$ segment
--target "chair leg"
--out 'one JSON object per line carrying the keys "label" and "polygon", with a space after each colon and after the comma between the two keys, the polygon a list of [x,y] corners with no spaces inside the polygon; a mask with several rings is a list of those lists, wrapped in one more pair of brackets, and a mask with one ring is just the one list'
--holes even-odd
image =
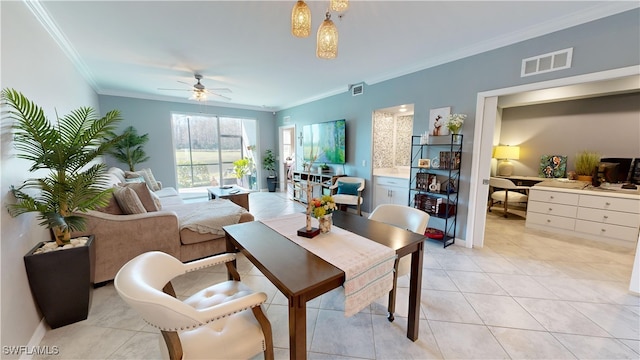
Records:
{"label": "chair leg", "polygon": [[388,321],[393,322],[395,318],[394,317],[396,299],[397,289],[398,268],[399,266],[399,258],[396,258],[394,263],[393,284],[392,290],[389,292],[388,307]]}
{"label": "chair leg", "polygon": [[274,360],[274,352],[272,335],[272,331],[270,323],[268,319],[264,313],[261,306],[256,306],[251,309],[253,313],[260,325],[262,329],[265,340],[265,349],[264,354],[265,360]]}

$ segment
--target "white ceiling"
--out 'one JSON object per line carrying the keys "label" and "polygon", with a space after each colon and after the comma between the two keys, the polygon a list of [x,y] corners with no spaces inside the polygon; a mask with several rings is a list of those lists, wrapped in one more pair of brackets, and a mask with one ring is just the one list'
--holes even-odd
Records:
{"label": "white ceiling", "polygon": [[530,1],[466,1],[351,1],[350,9],[340,18],[332,14],[340,35],[338,59],[322,60],[315,57],[315,31],[323,18],[329,1],[307,1],[312,11],[313,22],[312,37],[302,39],[290,35],[290,13],[295,1],[42,1],[27,4],[99,94],[188,102],[189,91],[163,91],[158,88],[188,89],[195,81],[193,73],[204,74],[203,84],[209,88],[230,88],[229,100],[209,98],[209,104],[275,111],[347,91],[350,84],[365,83],[370,85],[388,79],[638,7],[637,1]]}

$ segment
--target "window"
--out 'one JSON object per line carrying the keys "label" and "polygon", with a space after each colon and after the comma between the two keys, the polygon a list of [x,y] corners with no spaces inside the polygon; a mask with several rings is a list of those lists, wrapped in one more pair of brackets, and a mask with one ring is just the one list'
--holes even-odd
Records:
{"label": "window", "polygon": [[[212,186],[231,185],[240,182],[242,187],[257,190],[257,180],[254,153],[255,147],[256,121],[252,119],[235,118],[204,115],[178,114],[172,114],[173,140],[175,151],[175,161],[179,193],[192,192]],[[233,170],[233,162],[246,157],[250,160],[250,174],[240,179],[235,178]]]}

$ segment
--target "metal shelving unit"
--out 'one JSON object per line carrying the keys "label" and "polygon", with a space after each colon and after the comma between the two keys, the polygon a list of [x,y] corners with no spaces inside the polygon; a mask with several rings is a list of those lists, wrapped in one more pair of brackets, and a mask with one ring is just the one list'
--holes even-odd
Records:
{"label": "metal shelving unit", "polygon": [[[409,192],[408,205],[427,212],[432,218],[441,219],[437,222],[445,236],[441,239],[431,239],[443,242],[444,248],[455,243],[457,227],[457,214],[463,135],[451,134],[445,143],[421,143],[421,136],[412,136],[411,145],[410,187]],[[436,142],[442,142],[442,135],[438,139],[430,138]]]}

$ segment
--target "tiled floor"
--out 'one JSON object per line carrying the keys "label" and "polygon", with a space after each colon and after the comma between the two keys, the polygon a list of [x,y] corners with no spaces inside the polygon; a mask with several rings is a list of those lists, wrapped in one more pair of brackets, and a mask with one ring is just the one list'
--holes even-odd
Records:
{"label": "tiled floor", "polygon": [[[310,359],[497,359],[501,358],[556,359],[636,359],[640,358],[640,298],[627,292],[634,251],[608,248],[597,243],[561,237],[525,230],[524,221],[516,216],[505,219],[496,212],[488,215],[484,249],[470,249],[454,246],[443,249],[439,243],[427,242],[422,287],[422,309],[419,340],[411,343],[406,337],[408,277],[400,278],[396,320],[390,324],[385,317],[386,301],[382,299],[349,319],[343,316],[339,290],[310,301],[308,308],[308,347]],[[90,314],[87,320],[48,332],[40,345],[58,346],[61,352],[55,359],[159,359],[158,332],[146,324],[120,300],[110,284],[95,290]],[[273,328],[277,359],[288,358],[287,300],[245,259],[239,262],[243,281],[253,288],[268,293],[269,301],[264,305]],[[250,198],[252,212],[258,220],[303,210],[300,205],[287,200],[282,193],[253,193]],[[173,282],[179,295],[188,295],[214,281],[227,279],[223,268],[189,274]]]}

